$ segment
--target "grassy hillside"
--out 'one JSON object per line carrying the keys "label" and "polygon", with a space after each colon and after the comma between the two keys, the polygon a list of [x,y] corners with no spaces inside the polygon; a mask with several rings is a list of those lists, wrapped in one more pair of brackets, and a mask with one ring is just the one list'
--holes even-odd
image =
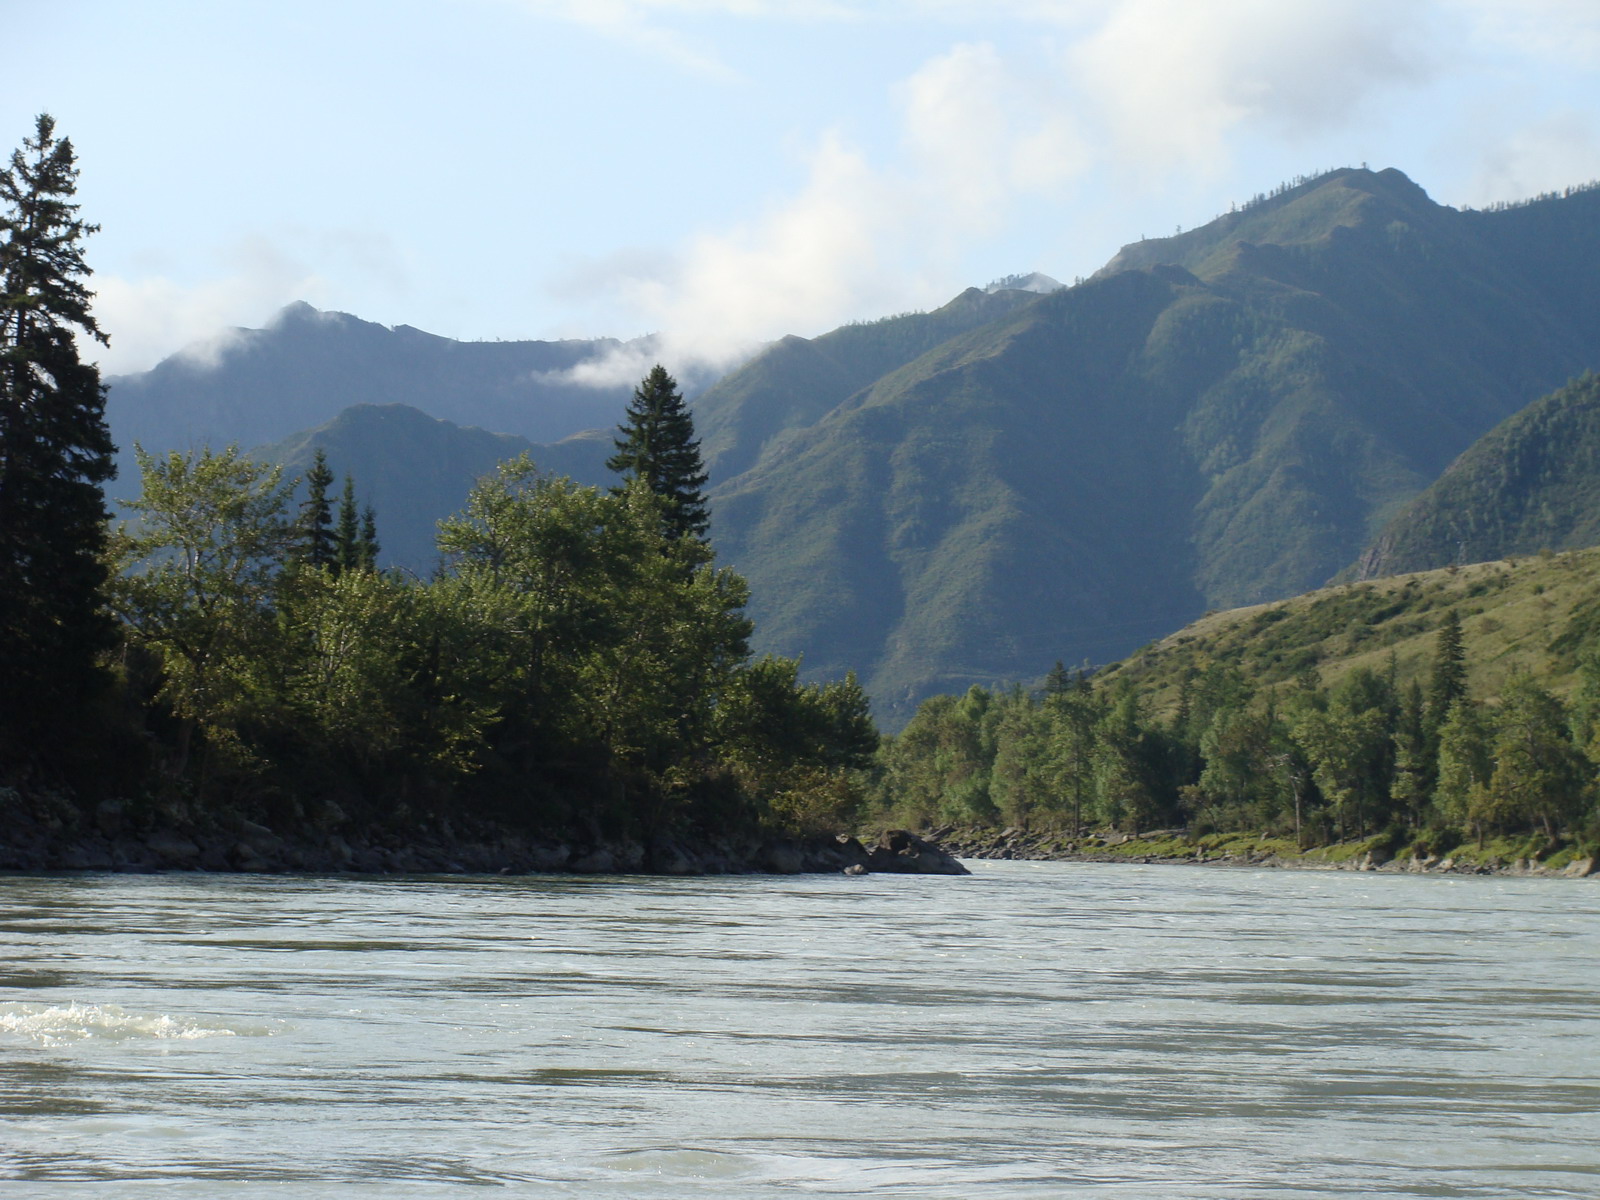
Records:
{"label": "grassy hillside", "polygon": [[1600,377],[1588,375],[1525,408],[1473,444],[1444,474],[1393,519],[1356,566],[1355,576],[1366,579],[1458,563],[1600,545]]}
{"label": "grassy hillside", "polygon": [[1124,680],[1137,685],[1157,714],[1176,708],[1180,679],[1217,663],[1235,667],[1260,685],[1289,684],[1313,669],[1323,684],[1332,686],[1357,666],[1386,674],[1392,654],[1398,683],[1426,678],[1433,664],[1439,627],[1447,611],[1455,610],[1462,624],[1470,694],[1492,700],[1512,676],[1527,673],[1561,696],[1571,691],[1580,644],[1600,630],[1600,549],[1499,560],[1330,587],[1282,601],[1209,614],[1105,670],[1106,683]]}

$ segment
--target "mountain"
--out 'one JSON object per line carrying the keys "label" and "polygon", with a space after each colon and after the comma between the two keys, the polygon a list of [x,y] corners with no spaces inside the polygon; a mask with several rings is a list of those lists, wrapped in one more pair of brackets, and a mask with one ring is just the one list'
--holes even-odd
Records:
{"label": "mountain", "polygon": [[375,508],[384,565],[399,565],[425,576],[435,563],[434,533],[438,520],[460,510],[475,480],[493,471],[499,462],[527,452],[546,473],[570,476],[579,483],[601,485],[613,481],[603,465],[613,450],[610,430],[581,433],[552,444],[538,445],[523,438],[440,420],[408,405],[362,405],[348,407],[330,422],[252,451],[252,457],[283,465],[289,475],[303,475],[320,448],[338,479],[352,475],[360,502]]}
{"label": "mountain", "polygon": [[[859,670],[883,722],[892,729],[929,693],[1040,676],[1053,660],[1106,662],[1206,611],[1287,597],[1321,585],[1358,555],[1473,442],[1535,398],[1600,363],[1600,191],[1590,188],[1482,213],[1441,207],[1400,172],[1349,169],[1302,181],[1179,236],[1130,244],[1092,278],[1068,289],[1028,276],[965,292],[942,308],[779,341],[695,398],[719,555],[751,579],[758,649],[803,655],[810,679]],[[331,461],[373,490],[385,542],[411,555],[430,544],[432,521],[455,507],[478,463],[521,442],[491,443],[486,428],[517,435],[594,468],[608,447],[605,434],[560,443],[580,426],[612,428],[626,393],[562,393],[558,372],[614,343],[458,343],[294,308],[276,326],[221,350],[213,368],[189,359],[162,364],[166,400],[115,380],[111,406],[123,440],[140,419],[175,429],[187,403],[216,424],[265,422],[278,431],[238,440],[264,443],[331,417],[353,399],[401,400],[446,422],[399,438],[395,460]],[[473,442],[426,505],[429,435]]]}
{"label": "mountain", "polygon": [[[1599,360],[1600,193],[1589,189],[1498,212],[1460,212],[1436,204],[1399,171],[1341,170],[1301,183],[1178,237],[1132,244],[1085,284],[1043,295],[1015,295],[914,357],[916,341],[842,371],[816,344],[787,338],[700,398],[714,475],[714,533],[723,556],[751,579],[760,647],[804,656],[817,677],[857,668],[890,726],[926,694],[1039,675],[1053,659],[1106,661],[1206,610],[1271,599],[1314,589],[1354,559],[1389,519],[1489,427]],[[873,340],[871,326],[841,335]]]}
{"label": "mountain", "polygon": [[284,308],[265,329],[236,329],[215,344],[171,356],[147,372],[110,378],[107,414],[116,443],[122,448],[122,480],[134,479],[131,451],[134,441],[153,451],[207,444],[252,446],[276,441],[331,420],[344,409],[357,404],[406,404],[454,424],[486,427],[541,442],[554,442],[582,430],[615,424],[628,399],[630,387],[594,387],[571,382],[564,373],[623,346],[614,340],[461,342],[402,325],[392,328],[300,303]]}
{"label": "mountain", "polygon": [[704,460],[714,479],[727,479],[747,469],[785,433],[812,425],[861,390],[954,337],[1005,316],[1034,299],[1045,277],[1035,274],[999,281],[1023,286],[970,288],[934,312],[905,314],[848,325],[812,339],[788,335],[715,384],[694,400],[694,410]]}
{"label": "mountain", "polygon": [[1355,578],[1367,579],[1449,565],[1600,544],[1600,378],[1591,373],[1514,414],[1477,441],[1434,482],[1391,520],[1354,568]]}

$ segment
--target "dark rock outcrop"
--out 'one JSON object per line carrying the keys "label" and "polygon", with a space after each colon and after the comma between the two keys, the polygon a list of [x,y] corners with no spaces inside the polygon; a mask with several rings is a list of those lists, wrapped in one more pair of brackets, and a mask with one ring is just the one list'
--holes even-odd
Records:
{"label": "dark rock outcrop", "polygon": [[930,841],[903,831],[885,835],[871,851],[850,835],[802,839],[754,834],[700,835],[685,830],[659,834],[642,843],[631,838],[554,840],[487,822],[454,821],[400,828],[362,826],[332,809],[325,820],[282,832],[236,815],[188,819],[113,800],[83,812],[67,797],[51,794],[25,796],[14,789],[0,787],[0,872],[107,871],[134,873],[169,871],[341,874],[513,874],[548,873],[692,875],[874,872],[966,874],[966,869]]}
{"label": "dark rock outcrop", "polygon": [[906,830],[895,830],[884,832],[868,855],[867,867],[869,871],[916,874],[967,875],[971,872],[951,855],[932,842]]}

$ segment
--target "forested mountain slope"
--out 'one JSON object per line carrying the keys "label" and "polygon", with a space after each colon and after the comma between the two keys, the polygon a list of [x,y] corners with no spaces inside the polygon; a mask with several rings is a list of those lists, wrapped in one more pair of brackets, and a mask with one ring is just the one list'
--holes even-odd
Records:
{"label": "forested mountain slope", "polygon": [[1513,415],[1472,445],[1441,477],[1397,514],[1362,557],[1354,572],[1361,579],[1550,550],[1568,550],[1600,544],[1600,377],[1587,375]]}
{"label": "forested mountain slope", "polygon": [[727,478],[746,470],[773,441],[787,431],[811,425],[841,403],[890,372],[960,334],[1004,316],[1032,299],[1052,282],[1037,274],[1027,277],[1031,290],[970,288],[933,313],[911,313],[844,326],[812,339],[786,336],[743,367],[726,376],[695,401],[695,412],[705,460],[715,478]]}
{"label": "forested mountain slope", "polygon": [[1437,205],[1398,171],[1342,170],[1308,182],[1180,237],[1131,245],[1092,281],[1030,301],[901,365],[807,425],[791,429],[740,475],[714,481],[715,535],[726,558],[750,577],[762,645],[805,657],[822,677],[856,666],[892,725],[927,693],[1040,674],[1052,659],[1104,661],[1211,608],[1288,596],[1317,586],[1354,559],[1384,522],[1490,426],[1600,359],[1600,317],[1582,302],[1586,279],[1570,258],[1600,259],[1593,238],[1569,240],[1564,255],[1529,250],[1600,217],[1600,193],[1587,191],[1499,213],[1462,213]]}

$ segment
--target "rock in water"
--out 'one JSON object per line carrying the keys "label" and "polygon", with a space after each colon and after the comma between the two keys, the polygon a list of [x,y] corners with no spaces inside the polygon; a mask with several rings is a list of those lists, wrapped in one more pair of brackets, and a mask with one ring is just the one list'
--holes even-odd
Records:
{"label": "rock in water", "polygon": [[971,873],[959,861],[936,845],[906,830],[894,830],[883,833],[869,853],[867,866],[870,871],[925,874],[966,875]]}

